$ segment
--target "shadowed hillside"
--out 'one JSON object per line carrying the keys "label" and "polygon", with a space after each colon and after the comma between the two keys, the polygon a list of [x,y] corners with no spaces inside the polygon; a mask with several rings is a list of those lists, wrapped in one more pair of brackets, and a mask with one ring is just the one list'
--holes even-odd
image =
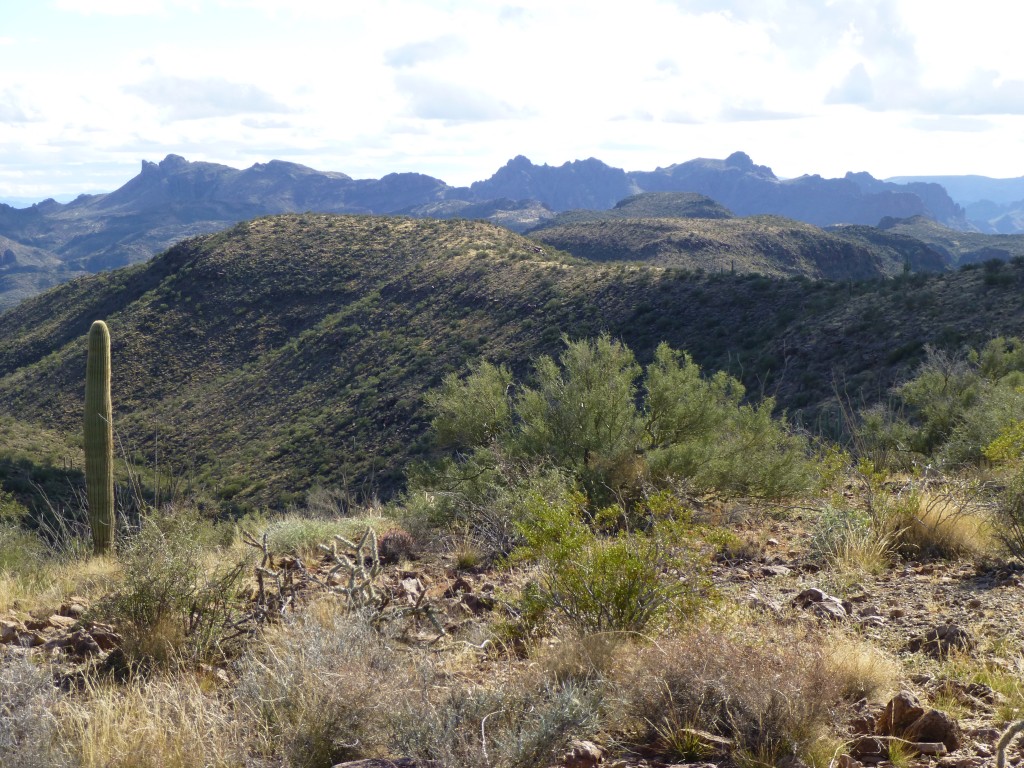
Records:
{"label": "shadowed hillside", "polygon": [[660,340],[689,351],[705,368],[733,371],[754,393],[778,394],[779,404],[811,424],[837,387],[854,401],[878,399],[920,359],[926,341],[951,346],[1024,331],[1024,267],[1015,264],[935,276],[911,275],[888,281],[837,283],[723,274],[702,275],[649,265],[583,262],[495,226],[477,222],[319,215],[289,215],[246,222],[220,234],[188,240],[146,264],[71,281],[0,316],[0,408],[19,419],[67,431],[77,440],[84,373],[84,336],[93,319],[107,318],[113,337],[115,419],[126,453],[149,462],[158,439],[161,461],[242,507],[254,502],[281,505],[316,483],[374,489],[386,495],[399,487],[407,460],[426,451],[424,392],[475,357],[507,362],[520,372],[537,353],[558,353],[563,333],[578,339],[609,331],[647,360]]}
{"label": "shadowed hillside", "polygon": [[885,218],[879,224],[879,228],[887,232],[916,239],[927,244],[932,248],[942,254],[950,265],[979,262],[995,259],[1007,260],[1024,255],[1024,235],[1016,234],[985,234],[955,230],[922,216],[917,216],[904,219]]}

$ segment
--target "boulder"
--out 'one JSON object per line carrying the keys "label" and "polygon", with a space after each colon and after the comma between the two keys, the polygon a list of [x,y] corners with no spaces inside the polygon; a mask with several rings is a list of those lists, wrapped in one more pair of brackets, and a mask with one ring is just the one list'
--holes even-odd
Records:
{"label": "boulder", "polygon": [[939,710],[931,709],[922,715],[904,731],[903,737],[910,741],[917,742],[940,742],[951,752],[958,749],[963,739],[963,734],[957,721],[948,714]]}
{"label": "boulder", "polygon": [[875,723],[875,733],[879,735],[902,736],[906,730],[926,712],[915,695],[910,692],[903,690],[891,699]]}
{"label": "boulder", "polygon": [[969,652],[973,650],[976,644],[973,638],[967,630],[955,624],[946,623],[935,627],[922,635],[912,639],[907,646],[911,652],[922,651],[937,658],[944,658],[954,651]]}

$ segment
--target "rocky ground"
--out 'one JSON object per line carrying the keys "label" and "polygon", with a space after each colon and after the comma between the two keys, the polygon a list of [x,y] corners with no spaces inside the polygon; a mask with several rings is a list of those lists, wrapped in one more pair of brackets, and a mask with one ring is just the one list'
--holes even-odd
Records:
{"label": "rocky ground", "polygon": [[[823,569],[806,555],[806,534],[798,524],[772,523],[760,532],[759,545],[741,557],[718,556],[711,575],[724,603],[746,606],[784,627],[832,627],[877,647],[900,660],[904,675],[892,680],[887,700],[857,702],[840,735],[846,740],[832,761],[834,768],[937,766],[944,768],[980,768],[997,765],[997,743],[1008,721],[1021,716],[1006,693],[1007,681],[1021,681],[1024,652],[1024,568],[1019,563],[958,561],[906,562],[880,574],[843,575]],[[511,610],[503,597],[513,593],[523,574],[515,571],[456,572],[451,558],[438,555],[409,560],[399,551],[374,575],[373,598],[379,606],[378,621],[389,624],[401,642],[430,649],[475,648],[481,653],[478,673],[483,679],[499,671],[488,663],[486,622]],[[58,682],[67,689],[88,674],[117,668],[123,640],[117,626],[103,621],[84,598],[71,597],[58,606],[19,607],[0,617],[0,662],[19,655],[52,661]],[[311,564],[294,557],[275,557],[264,550],[248,610],[238,616],[238,632],[254,633],[322,593],[350,594],[358,585],[336,551]],[[624,754],[587,733],[561,759],[568,768],[667,766],[664,762]],[[695,730],[693,737],[703,741],[713,764],[733,765],[728,740]],[[351,768],[415,767],[398,755],[393,761],[366,760],[343,764]],[[214,685],[231,683],[231,668],[203,668]],[[1012,745],[1005,758],[1010,766],[1024,765],[1024,752]]]}

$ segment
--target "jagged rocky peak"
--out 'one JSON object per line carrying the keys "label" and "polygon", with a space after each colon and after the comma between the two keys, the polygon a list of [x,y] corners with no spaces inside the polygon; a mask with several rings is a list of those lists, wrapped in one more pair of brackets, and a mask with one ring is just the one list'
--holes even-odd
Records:
{"label": "jagged rocky peak", "polygon": [[754,164],[749,155],[741,151],[737,151],[728,156],[725,160],[725,165],[729,167],[735,167],[748,172],[754,170]]}
{"label": "jagged rocky peak", "polygon": [[141,174],[145,176],[154,175],[162,175],[164,176],[187,167],[189,163],[184,157],[174,154],[168,154],[165,158],[158,163],[142,160],[141,167]]}
{"label": "jagged rocky peak", "polygon": [[755,164],[748,154],[742,151],[737,151],[728,156],[722,163],[724,168],[735,168],[747,174],[751,174],[761,176],[772,179],[776,178],[774,173],[770,167]]}

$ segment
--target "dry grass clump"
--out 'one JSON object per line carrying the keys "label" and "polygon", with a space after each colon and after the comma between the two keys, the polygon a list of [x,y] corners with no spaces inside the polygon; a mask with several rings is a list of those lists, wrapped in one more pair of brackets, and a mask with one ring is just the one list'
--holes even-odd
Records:
{"label": "dry grass clump", "polygon": [[64,542],[58,547],[49,544],[38,534],[20,527],[15,523],[0,523],[0,612],[18,608],[58,607],[68,596],[77,595],[90,600],[108,591],[117,576],[118,564],[114,558],[91,558],[91,549],[83,545],[87,542]]}
{"label": "dry grass clump", "polygon": [[349,539],[357,538],[370,526],[379,534],[393,526],[392,522],[376,514],[342,518],[327,518],[292,515],[276,518],[268,524],[261,527],[261,532],[266,532],[268,549],[276,555],[295,555],[307,559],[317,559],[321,554],[317,545],[328,544],[336,534]]}
{"label": "dry grass clump", "polygon": [[397,753],[411,756],[420,761],[433,761],[446,768],[477,768],[485,765],[494,768],[535,768],[553,763],[572,737],[587,732],[597,721],[599,700],[595,690],[573,683],[544,682],[539,678],[527,676],[506,681],[493,687],[463,683],[434,688],[426,677],[414,694],[399,702],[399,709],[391,716],[392,744]]}
{"label": "dry grass clump", "polygon": [[904,670],[898,660],[881,649],[864,640],[838,632],[828,637],[823,645],[826,662],[830,668],[834,682],[843,698],[853,701],[865,698],[872,700],[886,699],[896,688],[896,684]]}
{"label": "dry grass clump", "polygon": [[234,705],[250,731],[255,753],[267,759],[279,758],[288,766],[328,766],[347,759],[371,756],[387,746],[381,742],[391,712],[406,698],[415,678],[414,662],[409,656],[394,648],[359,615],[344,615],[336,610],[311,611],[269,634],[265,645],[239,664],[239,679],[233,694]]}
{"label": "dry grass clump", "polygon": [[[712,751],[726,749],[736,762],[752,761],[770,764],[791,755],[816,763],[823,750],[832,746],[831,732],[847,686],[836,678],[836,666],[825,649],[821,637],[795,628],[737,625],[729,627],[704,627],[640,651],[619,682],[626,709],[623,717],[636,723],[636,738],[642,746],[670,759],[689,761],[707,759]],[[706,736],[729,740],[727,745]]]}
{"label": "dry grass clump", "polygon": [[191,768],[199,765],[220,768],[247,766],[247,732],[228,704],[215,695],[204,692],[201,680],[193,674],[164,679],[136,679],[126,684],[90,680],[83,693],[73,699],[68,697],[57,711],[61,721],[60,739],[75,764],[86,768]]}
{"label": "dry grass clump", "polygon": [[938,557],[950,559],[965,557],[975,558],[992,551],[994,546],[990,517],[987,511],[972,498],[951,491],[941,492],[925,490],[909,494],[905,504],[901,505],[894,516],[893,525],[899,532],[900,548],[924,557]]}
{"label": "dry grass clump", "polygon": [[56,768],[72,764],[70,756],[62,751],[58,734],[58,721],[54,714],[59,695],[47,671],[22,658],[1,658],[0,663],[0,765],[27,768]]}
{"label": "dry grass clump", "polygon": [[596,717],[596,701],[582,684],[550,682],[546,677],[521,673],[488,685],[453,674],[436,655],[400,649],[359,614],[341,613],[322,603],[294,622],[269,634],[266,648],[243,661],[232,705],[246,723],[253,753],[268,761],[278,760],[289,766],[329,766],[342,760],[378,756],[407,756],[453,768],[487,765],[497,768],[533,768],[550,763],[571,737]]}
{"label": "dry grass clump", "polygon": [[881,525],[863,510],[846,507],[827,506],[822,511],[816,523],[810,544],[810,554],[816,559],[841,573],[860,573],[879,574],[889,568],[897,551],[897,541],[895,533],[886,525]]}

